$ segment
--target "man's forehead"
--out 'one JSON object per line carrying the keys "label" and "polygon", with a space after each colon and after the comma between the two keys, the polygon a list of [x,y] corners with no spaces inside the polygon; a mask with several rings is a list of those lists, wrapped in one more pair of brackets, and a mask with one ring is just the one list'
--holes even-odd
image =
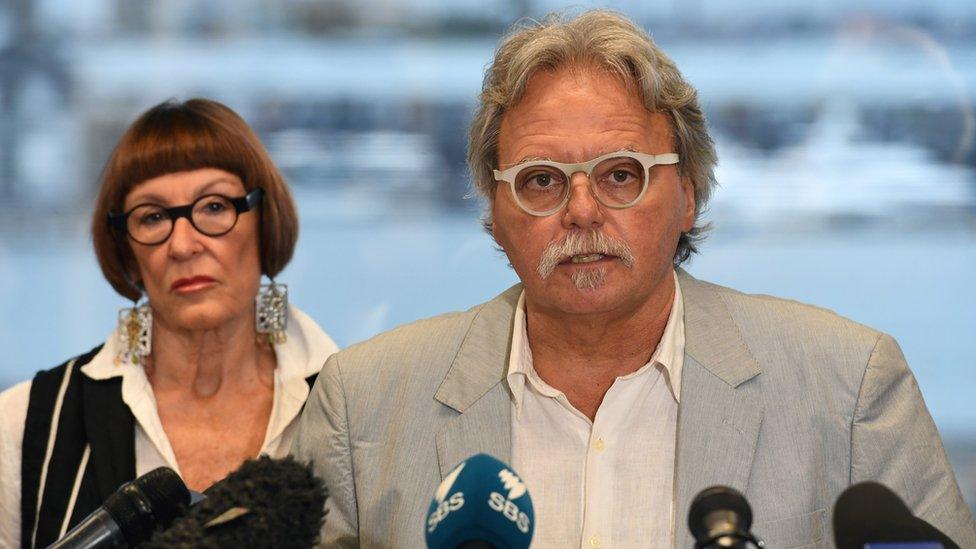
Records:
{"label": "man's forehead", "polygon": [[539,161],[544,161],[568,163],[574,163],[577,161],[586,161],[612,153],[619,152],[641,152],[637,147],[629,146],[623,147],[613,147],[593,148],[593,153],[586,153],[590,155],[588,158],[567,160],[566,155],[562,154],[554,156],[548,155],[530,155],[519,158],[512,164],[518,164],[526,162]]}
{"label": "man's forehead", "polygon": [[626,151],[660,154],[673,151],[671,126],[667,116],[661,113],[642,113],[642,117],[626,113],[604,116],[597,122],[589,116],[576,116],[569,114],[556,118],[540,116],[530,111],[509,113],[503,121],[499,136],[499,163],[514,164],[531,160],[546,160],[572,163],[586,161],[611,152]]}
{"label": "man's forehead", "polygon": [[538,71],[530,77],[521,96],[507,112],[517,114],[524,111],[538,111],[547,108],[555,108],[554,113],[564,116],[583,113],[561,110],[566,103],[580,103],[591,107],[582,112],[605,107],[592,101],[594,97],[611,96],[615,98],[614,107],[644,108],[641,93],[633,83],[624,80],[615,74],[599,68],[579,68],[568,67],[556,70]]}
{"label": "man's forehead", "polygon": [[530,159],[545,159],[563,162],[579,162],[618,150],[631,150],[656,154],[670,152],[671,134],[670,123],[665,115],[647,110],[636,88],[616,75],[598,67],[576,67],[540,72],[531,77],[520,100],[502,116],[499,137],[499,163],[513,164]]}
{"label": "man's forehead", "polygon": [[527,81],[519,101],[529,98],[538,93],[551,89],[558,84],[559,89],[563,90],[582,89],[604,86],[611,86],[618,89],[622,89],[639,100],[640,92],[633,78],[625,78],[617,72],[594,63],[568,63],[555,68],[541,69],[534,72]]}

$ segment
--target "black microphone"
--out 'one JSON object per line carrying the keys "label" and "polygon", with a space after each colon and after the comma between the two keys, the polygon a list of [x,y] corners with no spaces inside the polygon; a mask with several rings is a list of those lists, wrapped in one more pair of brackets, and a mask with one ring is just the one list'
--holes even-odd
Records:
{"label": "black microphone", "polygon": [[712,486],[700,492],[694,499],[690,507],[688,525],[696,540],[695,549],[724,548],[745,548],[749,542],[756,547],[763,547],[763,542],[749,532],[752,522],[752,511],[745,497],[735,489],[725,486]]}
{"label": "black microphone", "polygon": [[931,524],[913,515],[907,506],[893,491],[881,484],[869,481],[850,486],[839,497],[835,505],[833,517],[833,527],[837,549],[862,549],[865,545],[875,543],[939,543],[947,549],[958,549],[958,545]]}
{"label": "black microphone", "polygon": [[168,525],[178,516],[184,512],[190,501],[190,493],[178,474],[170,468],[160,467],[149,472],[122,486],[97,509],[52,545],[48,549],[84,549],[134,546],[148,539],[155,528]]}
{"label": "black microphone", "polygon": [[234,472],[205,491],[205,498],[193,505],[185,515],[175,520],[169,528],[155,533],[142,547],[147,549],[181,547],[269,547],[295,549],[312,547],[318,542],[325,515],[326,493],[323,482],[312,473],[309,467],[290,457],[275,459],[263,456],[246,462]]}

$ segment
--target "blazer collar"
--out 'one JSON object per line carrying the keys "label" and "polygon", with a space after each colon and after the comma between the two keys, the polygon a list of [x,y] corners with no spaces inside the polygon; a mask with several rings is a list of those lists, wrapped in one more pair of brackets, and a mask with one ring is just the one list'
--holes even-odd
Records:
{"label": "blazer collar", "polygon": [[[686,353],[681,392],[683,396],[679,411],[676,488],[679,512],[684,512],[701,480],[712,479],[744,489],[763,414],[761,397],[752,390],[735,390],[742,384],[760,374],[761,369],[744,342],[721,295],[721,288],[696,279],[681,269],[677,269],[684,300]],[[442,477],[458,463],[477,452],[487,452],[506,462],[511,458],[510,415],[511,409],[510,395],[504,379],[509,357],[515,309],[522,287],[516,285],[478,308],[450,369],[435,394],[435,399],[460,413],[436,436]],[[696,454],[690,443],[704,438],[710,451]]]}
{"label": "blazer collar", "polygon": [[764,415],[763,397],[760,384],[746,382],[762,373],[758,363],[744,342],[722,295],[726,290],[698,280],[679,269],[678,273],[685,303],[686,353],[682,378],[682,398],[678,415],[674,489],[676,502],[674,520],[676,548],[694,544],[689,532],[685,526],[691,502],[702,489],[714,485],[729,485],[746,494]]}
{"label": "blazer collar", "polygon": [[[504,378],[508,363],[515,311],[523,287],[519,283],[483,305],[476,312],[452,365],[435,395],[436,400],[462,413]],[[716,376],[732,387],[736,387],[759,374],[761,369],[746,345],[721,296],[719,287],[696,279],[680,268],[676,268],[683,295],[685,314],[685,353]]]}
{"label": "blazer collar", "polygon": [[713,374],[731,386],[736,387],[759,374],[761,370],[757,362],[745,344],[720,294],[721,288],[694,278],[679,267],[677,271],[684,299],[686,354],[694,359]]}
{"label": "blazer collar", "polygon": [[522,287],[519,283],[476,309],[475,315],[461,344],[450,369],[435,394],[435,399],[443,404],[463,413],[496,385],[505,378],[510,350],[515,310]]}
{"label": "blazer collar", "polygon": [[477,453],[487,453],[505,462],[511,462],[511,435],[510,431],[511,399],[507,385],[502,383],[508,364],[515,308],[522,285],[516,285],[492,300],[478,307],[451,367],[435,394],[434,399],[460,413],[452,418],[436,433],[436,445],[441,478],[445,477],[459,463]]}

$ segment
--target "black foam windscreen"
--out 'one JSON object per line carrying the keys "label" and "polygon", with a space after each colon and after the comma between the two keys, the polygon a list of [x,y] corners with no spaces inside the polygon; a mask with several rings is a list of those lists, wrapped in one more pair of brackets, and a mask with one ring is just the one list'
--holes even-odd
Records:
{"label": "black foam windscreen", "polygon": [[716,535],[711,519],[717,516],[716,513],[722,513],[722,517],[729,525],[733,527],[731,533],[739,532],[748,533],[752,523],[752,511],[745,497],[738,491],[731,487],[718,485],[707,488],[699,493],[694,499],[689,509],[688,526],[698,543],[703,544],[710,538]]}
{"label": "black foam windscreen", "polygon": [[168,526],[176,517],[184,513],[190,500],[189,492],[179,475],[170,468],[160,467],[149,472],[124,485],[104,503],[103,507],[116,523],[123,536],[129,544],[136,544],[149,538],[155,528]]}
{"label": "black foam windscreen", "polygon": [[838,549],[861,549],[868,543],[922,542],[938,542],[948,549],[958,547],[951,539],[929,523],[914,516],[907,506],[893,491],[881,484],[869,481],[856,484],[850,487],[839,496],[834,508],[833,523],[835,542]]}
{"label": "black foam windscreen", "polygon": [[151,548],[189,547],[202,548],[243,547],[270,547],[293,549],[313,547],[317,543],[324,520],[326,493],[322,481],[312,474],[310,468],[291,458],[273,459],[263,456],[257,459],[247,461],[237,470],[205,492],[206,498],[191,507],[185,516],[175,520],[170,528],[158,532],[142,547]]}

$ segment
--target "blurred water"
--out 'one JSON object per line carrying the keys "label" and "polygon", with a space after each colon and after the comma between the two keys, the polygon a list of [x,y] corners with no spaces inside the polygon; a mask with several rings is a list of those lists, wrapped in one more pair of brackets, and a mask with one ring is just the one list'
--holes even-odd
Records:
{"label": "blurred water", "polygon": [[[779,234],[749,228],[718,228],[689,268],[693,275],[750,292],[768,293],[820,305],[890,333],[898,339],[916,373],[932,413],[943,430],[976,437],[976,409],[970,398],[976,383],[976,284],[976,234],[970,231],[894,232],[879,229],[831,230]],[[335,222],[313,210],[324,199],[309,192],[298,192],[304,222],[295,260],[278,279],[288,284],[293,302],[311,314],[343,346],[405,322],[451,310],[463,309],[494,296],[516,281],[505,259],[479,227],[475,215],[396,218],[377,217]],[[80,228],[60,240],[0,244],[0,345],[6,351],[0,362],[0,387],[30,376],[35,370],[52,366],[99,343],[114,326],[117,309],[127,304],[101,278],[86,235]]]}

